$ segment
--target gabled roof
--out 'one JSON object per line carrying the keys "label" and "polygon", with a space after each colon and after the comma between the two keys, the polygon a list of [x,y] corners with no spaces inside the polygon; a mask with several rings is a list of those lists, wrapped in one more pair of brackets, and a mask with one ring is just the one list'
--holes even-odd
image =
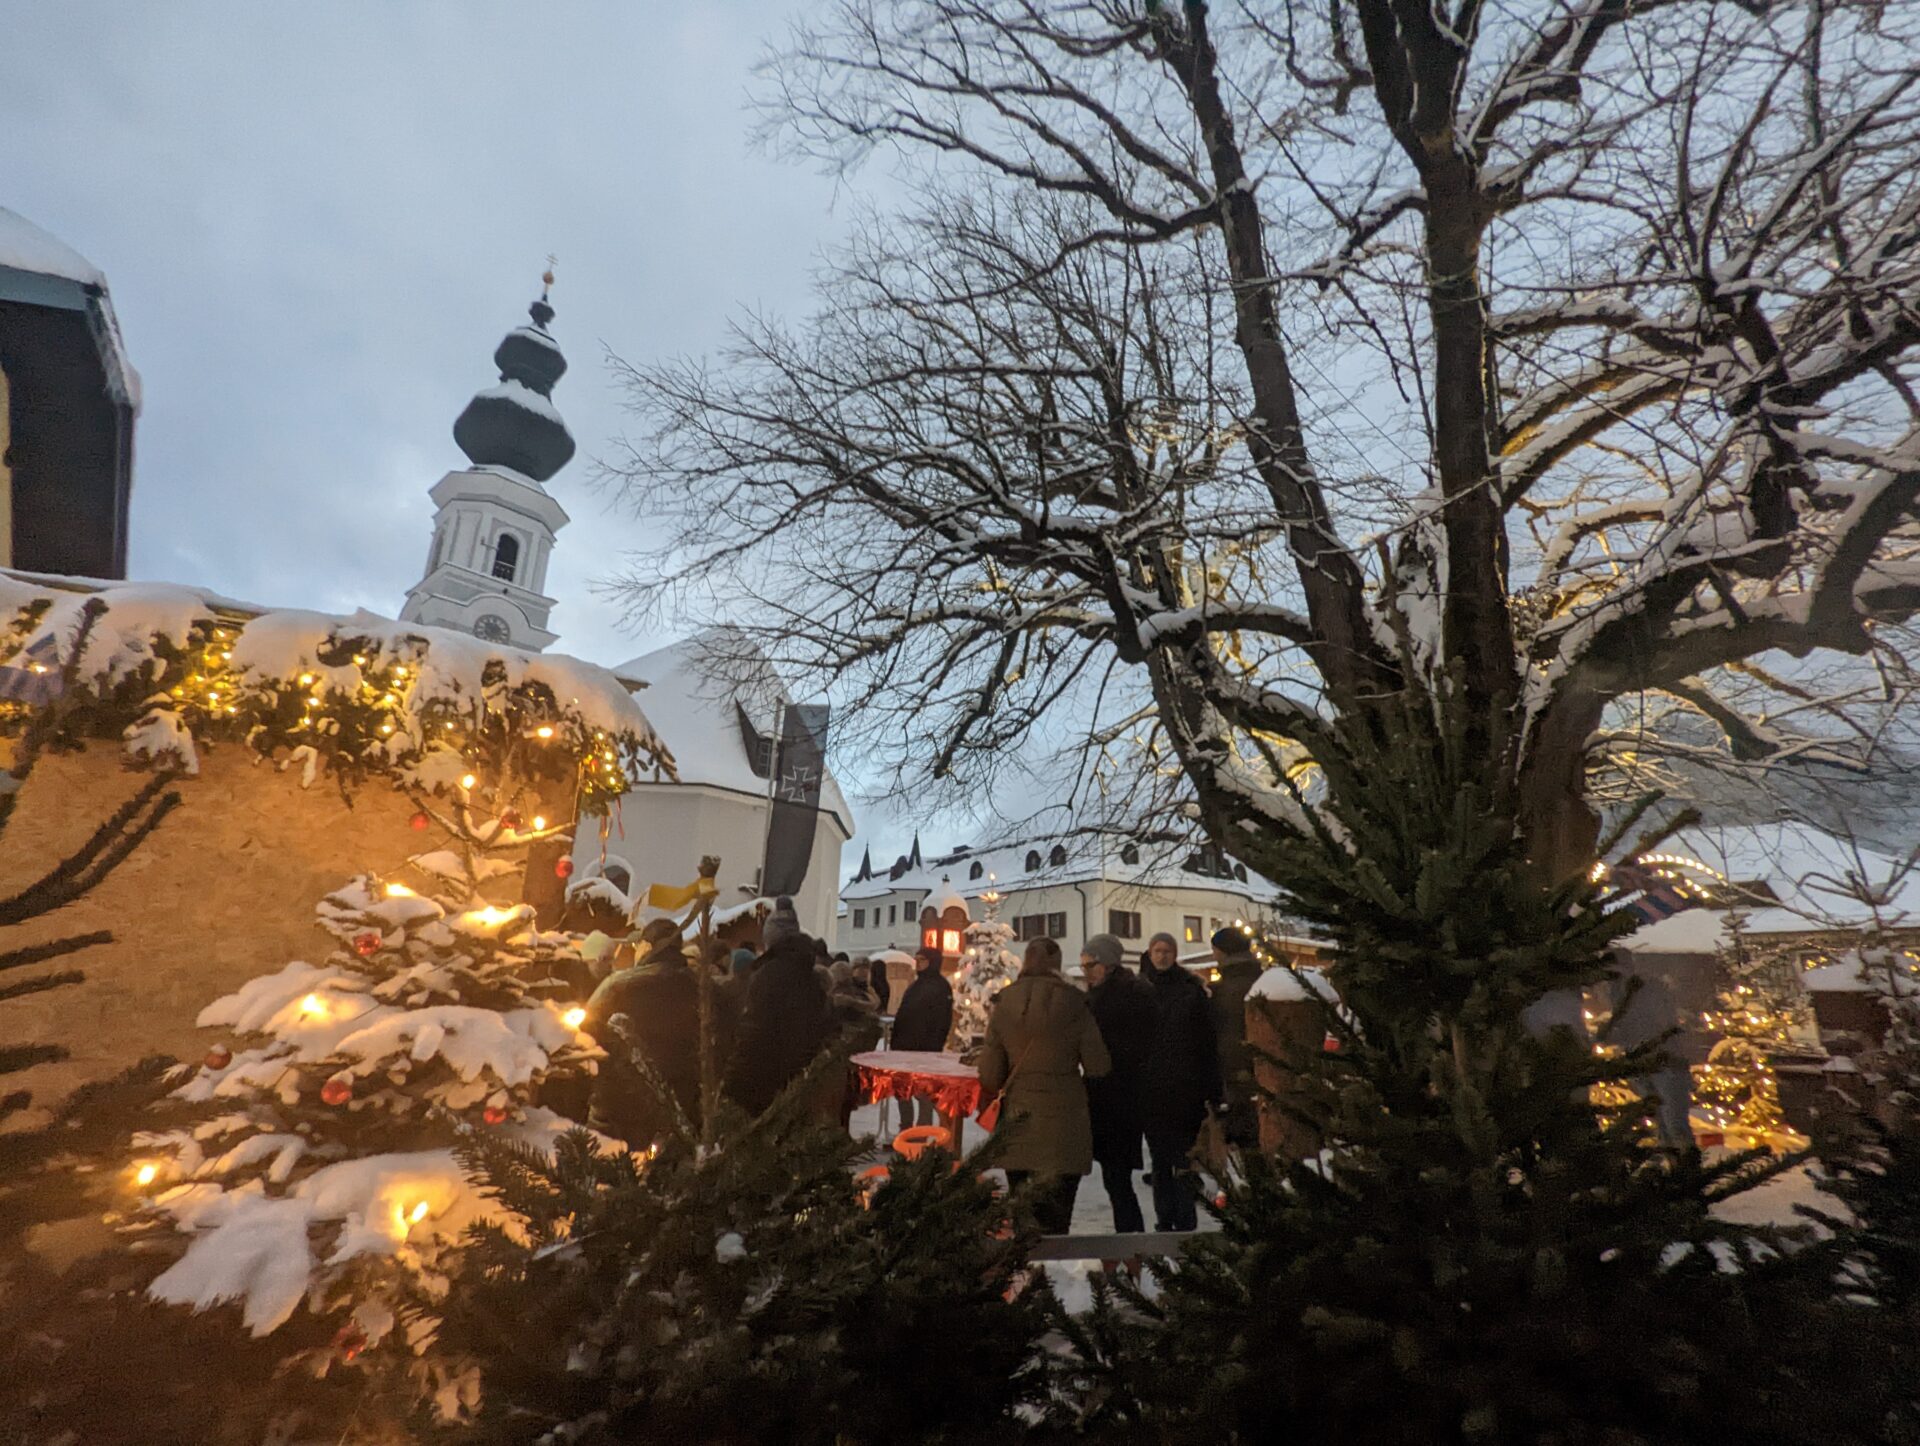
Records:
{"label": "gabled roof", "polygon": [[[768,794],[768,779],[754,769],[741,723],[742,711],[762,734],[772,730],[771,704],[776,699],[790,706],[793,701],[769,664],[750,687],[712,678],[702,666],[699,641],[690,638],[632,659],[612,670],[622,681],[645,687],[639,698],[651,723],[674,756],[680,783],[706,785],[762,798]],[[820,808],[834,816],[848,838],[854,833],[853,814],[831,773],[822,779]]]}
{"label": "gabled roof", "polygon": [[[1194,841],[1131,844],[1137,856],[1130,862],[1123,852],[1128,843],[1095,835],[1018,842],[979,849],[965,848],[919,861],[917,849],[888,869],[862,870],[868,877],[851,879],[841,890],[841,899],[857,901],[900,893],[923,895],[945,890],[943,881],[964,898],[976,897],[994,886],[1002,892],[1102,880],[1148,888],[1206,888],[1242,895],[1252,900],[1270,900],[1277,891],[1267,879],[1249,872],[1245,880],[1188,871],[1182,865],[1201,846]],[[1028,869],[1029,857],[1037,859],[1037,867]]]}

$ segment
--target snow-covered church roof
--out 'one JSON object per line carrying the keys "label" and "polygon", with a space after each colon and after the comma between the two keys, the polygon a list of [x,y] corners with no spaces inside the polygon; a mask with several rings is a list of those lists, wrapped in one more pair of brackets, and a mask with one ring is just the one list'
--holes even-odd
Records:
{"label": "snow-covered church roof", "polygon": [[130,363],[108,293],[105,274],[72,247],[11,209],[0,205],[0,300],[90,312],[111,391],[118,400],[138,411],[140,404],[140,378]]}
{"label": "snow-covered church roof", "polygon": [[[715,678],[703,665],[701,643],[689,638],[631,659],[612,670],[617,678],[642,686],[639,699],[652,725],[673,756],[678,780],[764,798],[768,793],[768,777],[754,766],[743,721],[766,735],[774,728],[774,703],[791,707],[792,701],[770,666],[761,665],[758,677],[743,685]],[[825,773],[822,782],[819,808],[834,815],[849,838],[854,831],[853,813],[832,774]]]}

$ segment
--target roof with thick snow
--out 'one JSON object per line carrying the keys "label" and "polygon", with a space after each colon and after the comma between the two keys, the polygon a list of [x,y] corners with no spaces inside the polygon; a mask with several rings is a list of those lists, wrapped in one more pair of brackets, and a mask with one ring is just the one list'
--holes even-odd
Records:
{"label": "roof with thick snow", "polygon": [[[674,757],[680,784],[703,785],[762,798],[769,794],[769,780],[754,769],[741,723],[741,710],[762,734],[772,733],[774,705],[791,706],[793,701],[769,665],[750,687],[715,678],[703,667],[699,640],[688,639],[631,659],[613,669],[615,675],[628,683],[645,685],[639,698],[651,723]],[[822,778],[820,808],[836,818],[848,838],[855,832],[852,811],[831,773]]]}
{"label": "roof with thick snow", "polygon": [[[1098,835],[1080,835],[955,850],[929,859],[919,859],[918,851],[863,878],[857,876],[842,888],[840,898],[855,901],[901,893],[921,895],[954,892],[969,899],[996,887],[1003,892],[1102,880],[1148,888],[1203,888],[1241,895],[1252,901],[1270,900],[1277,891],[1269,881],[1240,865],[1208,858],[1197,843],[1134,843]],[[1213,873],[1187,868],[1189,861],[1206,863]]]}
{"label": "roof with thick snow", "polygon": [[[1905,867],[1905,860],[1857,846],[1805,824],[1775,823],[1737,826],[1698,826],[1682,831],[1660,845],[1659,852],[1696,859],[1717,871],[1735,886],[1762,887],[1776,901],[1739,909],[1740,927],[1748,934],[1797,933],[1861,928],[1873,922],[1877,906],[1880,920],[1890,927],[1920,928],[1920,871]],[[1729,921],[1724,910],[1698,906],[1642,928],[1622,941],[1626,949],[1656,952],[1709,952],[1724,942]]]}
{"label": "roof with thick snow", "polygon": [[0,299],[91,313],[110,393],[137,412],[141,403],[139,375],[130,364],[108,293],[105,274],[72,247],[10,209],[0,206]]}

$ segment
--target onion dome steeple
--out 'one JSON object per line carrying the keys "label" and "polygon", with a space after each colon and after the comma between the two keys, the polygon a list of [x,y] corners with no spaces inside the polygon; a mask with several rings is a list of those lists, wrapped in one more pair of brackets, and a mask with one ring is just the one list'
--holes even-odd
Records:
{"label": "onion dome steeple", "polygon": [[549,398],[568,364],[546,327],[555,314],[548,297],[554,278],[550,269],[543,276],[543,293],[528,309],[533,325],[517,327],[506,335],[493,355],[501,382],[476,394],[453,425],[454,440],[476,467],[507,467],[538,482],[545,482],[570,460],[575,450],[575,441]]}

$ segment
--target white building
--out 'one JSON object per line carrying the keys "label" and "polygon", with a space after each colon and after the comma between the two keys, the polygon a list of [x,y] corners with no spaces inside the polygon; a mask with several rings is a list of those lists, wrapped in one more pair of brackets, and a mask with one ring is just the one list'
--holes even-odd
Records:
{"label": "white building", "polygon": [[555,600],[543,592],[556,534],[570,520],[543,485],[572,457],[576,445],[549,395],[568,365],[546,327],[555,314],[544,293],[528,310],[533,324],[512,329],[494,353],[501,381],[475,395],[454,424],[454,438],[473,466],[447,473],[430,491],[437,510],[424,576],[409,592],[399,618],[466,631],[487,640],[539,652],[557,639],[548,622]]}
{"label": "white building", "polygon": [[[792,703],[770,666],[746,681],[723,685],[700,670],[697,643],[683,642],[634,658],[613,672],[637,692],[637,701],[675,759],[679,779],[640,779],[600,829],[584,828],[573,853],[578,878],[599,872],[602,858],[627,870],[631,885],[691,883],[703,855],[718,855],[721,908],[758,898],[772,806],[770,740],[778,735],[777,713]],[[813,851],[795,905],[802,930],[818,937],[833,938],[841,850],[854,831],[851,810],[833,778],[823,774],[813,832]]]}
{"label": "white building", "polygon": [[840,893],[837,947],[850,953],[871,953],[888,948],[912,949],[920,943],[919,913],[932,897],[957,891],[977,919],[985,914],[978,897],[992,888],[1000,891],[999,916],[1014,926],[1018,938],[1049,937],[1059,941],[1070,962],[1091,935],[1112,932],[1132,950],[1144,951],[1148,938],[1165,931],[1180,942],[1182,954],[1203,952],[1213,932],[1240,919],[1257,920],[1272,914],[1273,886],[1208,846],[1128,843],[1096,836],[954,851],[933,859],[922,859],[917,837],[911,851],[889,868],[875,870],[868,857]]}

